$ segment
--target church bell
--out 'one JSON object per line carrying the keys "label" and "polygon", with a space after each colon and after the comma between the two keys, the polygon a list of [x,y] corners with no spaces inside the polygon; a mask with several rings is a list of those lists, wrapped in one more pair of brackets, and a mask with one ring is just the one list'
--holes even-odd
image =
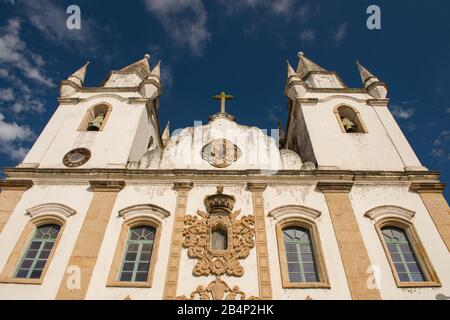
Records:
{"label": "church bell", "polygon": [[103,123],[104,119],[104,114],[102,114],[100,113],[94,120],[89,122],[88,125],[87,131],[99,131]]}

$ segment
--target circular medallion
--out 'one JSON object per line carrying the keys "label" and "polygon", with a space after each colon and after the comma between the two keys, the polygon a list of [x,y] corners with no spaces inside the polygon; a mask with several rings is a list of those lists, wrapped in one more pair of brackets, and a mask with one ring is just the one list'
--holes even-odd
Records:
{"label": "circular medallion", "polygon": [[78,148],[69,152],[64,156],[63,160],[63,164],[67,167],[72,167],[70,168],[82,166],[84,164],[90,159],[91,155],[91,151],[85,148]]}
{"label": "circular medallion", "polygon": [[212,141],[203,147],[201,154],[203,159],[208,162],[213,166],[217,168],[225,168],[231,165],[239,159],[242,155],[242,153],[238,146],[237,146],[230,141],[226,139],[217,139]]}

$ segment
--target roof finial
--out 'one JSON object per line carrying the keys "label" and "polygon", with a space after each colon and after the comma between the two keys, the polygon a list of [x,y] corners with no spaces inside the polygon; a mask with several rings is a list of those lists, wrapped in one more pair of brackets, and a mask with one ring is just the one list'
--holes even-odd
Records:
{"label": "roof finial", "polygon": [[144,59],[145,57],[148,61],[150,58],[150,54],[146,53],[144,56]]}
{"label": "roof finial", "polygon": [[304,56],[304,52],[300,51],[300,53],[299,51],[297,55],[299,59]]}

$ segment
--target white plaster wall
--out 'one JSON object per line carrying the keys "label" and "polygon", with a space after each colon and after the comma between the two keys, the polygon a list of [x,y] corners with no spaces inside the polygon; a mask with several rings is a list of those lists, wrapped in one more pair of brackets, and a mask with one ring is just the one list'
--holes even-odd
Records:
{"label": "white plaster wall", "polygon": [[[309,296],[311,298],[315,300],[340,299],[351,299],[346,277],[335,235],[331,220],[324,196],[322,193],[315,191],[315,183],[301,186],[297,185],[270,184],[264,193],[265,204],[266,226],[273,296],[274,299],[297,299],[302,300]],[[282,282],[279,259],[278,248],[276,233],[276,223],[275,219],[267,216],[272,210],[287,205],[300,205],[317,210],[322,214],[316,221],[323,251],[325,265],[328,273],[331,289],[286,289],[282,288]]]}
{"label": "white plaster wall", "polygon": [[[248,257],[239,261],[244,269],[244,275],[241,277],[229,277],[225,275],[221,277],[231,288],[236,285],[248,296],[259,296],[256,251],[256,247],[251,249]],[[211,281],[215,280],[215,276],[205,277],[193,277],[192,272],[197,260],[189,258],[187,254],[187,250],[183,249],[181,256],[179,280],[177,295],[184,295],[188,296],[200,285],[206,287]],[[245,190],[247,183],[236,183],[231,186],[225,185],[224,193],[235,196],[236,202],[234,210],[241,210],[241,214],[237,218],[244,216],[253,214],[253,207],[251,193]],[[215,194],[217,185],[224,183],[215,183],[200,185],[198,184],[190,191],[186,214],[196,215],[197,210],[206,211],[204,204],[204,200],[205,196]]]}
{"label": "white plaster wall", "polygon": [[[387,123],[381,122],[374,108],[382,108],[368,105],[365,101],[368,97],[359,94],[355,100],[350,97],[341,96],[329,97],[315,105],[304,105],[302,108],[314,151],[319,167],[336,167],[340,169],[357,170],[364,170],[403,171],[406,166],[413,167],[421,167],[420,163],[404,137],[401,131],[392,129],[388,132],[395,132],[395,147],[385,127],[394,126],[395,120],[387,121],[385,115],[382,119]],[[368,131],[366,134],[343,134],[334,113],[334,108],[341,104],[345,104],[357,109]],[[326,94],[308,93],[305,98],[326,98]],[[400,153],[409,161],[405,164],[399,154]],[[403,139],[398,138],[402,135]]]}
{"label": "white plaster wall", "polygon": [[[372,264],[380,268],[381,274],[381,284],[380,291],[383,299],[436,299],[436,295],[440,293],[450,296],[450,275],[449,271],[450,261],[450,255],[419,195],[408,191],[408,186],[382,185],[355,185],[350,194],[351,199],[356,217]],[[367,212],[375,207],[389,205],[399,206],[415,212],[415,216],[412,221],[442,284],[442,288],[425,288],[403,289],[397,288],[393,275],[379,237],[376,231],[373,221],[363,215]]]}
{"label": "white plaster wall", "polygon": [[[128,161],[132,147],[136,135],[142,131],[142,118],[146,113],[145,103],[131,105],[123,97],[133,96],[137,93],[122,93],[122,97],[113,95],[97,94],[83,95],[89,100],[73,105],[62,105],[57,108],[54,115],[25,159],[23,164],[38,163],[41,168],[63,168],[62,159],[66,153],[76,148],[84,147],[89,149],[92,153],[92,157],[82,168],[125,167]],[[89,132],[77,131],[87,111],[91,107],[103,103],[110,104],[112,109],[103,130],[98,132]],[[143,147],[143,150],[133,150],[133,154],[143,154],[146,150],[145,144],[138,139],[149,139],[147,134],[136,140],[135,146]]]}
{"label": "white plaster wall", "polygon": [[0,300],[7,299],[24,299],[37,300],[44,299],[46,300],[55,298],[57,292],[85,216],[92,198],[92,192],[87,191],[89,185],[55,185],[51,186],[41,185],[35,185],[33,188],[25,192],[0,236],[0,270],[3,270],[5,264],[30,218],[26,213],[26,210],[40,204],[51,203],[58,203],[63,204],[77,211],[76,214],[67,219],[61,238],[47,272],[42,285],[6,284],[0,284]]}
{"label": "white plaster wall", "polygon": [[128,159],[128,161],[133,162],[139,161],[146,151],[147,151],[149,142],[151,136],[153,139],[153,145],[157,145],[157,136],[155,132],[155,128],[153,126],[150,121],[150,116],[148,115],[147,108],[144,107],[144,109],[140,116],[140,117],[137,129],[135,133],[130,152]]}
{"label": "white plaster wall", "polygon": [[[273,137],[269,136],[271,132],[265,132],[258,128],[240,125],[226,118],[217,118],[206,125],[186,128],[172,136],[162,154],[158,153],[152,153],[145,156],[148,157],[141,162],[141,168],[158,169],[175,169],[233,170],[256,169],[268,170],[295,169],[299,170],[302,166],[302,162],[299,156],[291,151],[285,150],[281,154],[277,143]],[[242,156],[225,168],[217,168],[213,166],[207,161],[202,158],[202,148],[215,139],[226,139],[238,146]]]}
{"label": "white plaster wall", "polygon": [[[176,202],[177,193],[172,189],[173,185],[172,183],[164,184],[154,184],[150,186],[127,185],[118,195],[105,234],[87,293],[86,299],[114,299],[119,300],[123,299],[129,295],[133,300],[162,299],[166,272],[169,253]],[[136,288],[106,287],[107,280],[110,270],[124,219],[117,216],[121,209],[138,204],[152,204],[163,208],[170,212],[170,216],[164,219],[161,226],[162,227],[157,259],[153,276],[153,283],[152,288]],[[156,254],[155,250],[152,254]]]}

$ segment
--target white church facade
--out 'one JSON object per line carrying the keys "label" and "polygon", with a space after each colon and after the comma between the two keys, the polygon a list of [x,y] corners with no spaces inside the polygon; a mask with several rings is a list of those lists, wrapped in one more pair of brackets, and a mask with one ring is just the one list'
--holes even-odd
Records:
{"label": "white church facade", "polygon": [[271,135],[256,127],[241,125],[226,109],[227,94],[223,93],[215,98],[221,100],[221,111],[210,117],[207,124],[189,127],[171,134],[169,128],[162,130],[158,119],[159,99],[162,93],[159,63],[151,69],[148,56],[118,71],[112,71],[99,87],[84,87],[87,64],[61,83],[58,108],[22,163],[16,167],[3,169],[7,179],[0,181],[0,299],[216,299],[356,299],[442,299],[450,296],[450,209],[442,193],[445,187],[438,173],[423,167],[389,110],[388,89],[384,83],[358,63],[363,88],[348,88],[336,73],[326,70],[300,53],[296,71],[289,63],[285,91],[289,107],[286,133]]}

